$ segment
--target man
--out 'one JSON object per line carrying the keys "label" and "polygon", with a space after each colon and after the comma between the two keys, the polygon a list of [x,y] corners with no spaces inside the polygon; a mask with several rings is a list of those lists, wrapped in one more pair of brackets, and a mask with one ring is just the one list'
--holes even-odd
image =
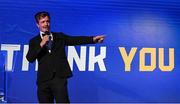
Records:
{"label": "man", "polygon": [[51,32],[50,29],[50,16],[48,12],[42,11],[44,12],[38,12],[35,16],[35,17],[38,29],[39,27],[40,33],[29,41],[29,49],[27,54],[26,57],[29,62],[34,62],[37,58],[38,62],[37,83],[37,88],[38,99],[40,103],[50,103],[54,102],[54,100],[58,103],[69,103],[68,93],[67,88],[67,78],[71,77],[72,73],[69,66],[65,52],[65,46],[70,45],[75,45],[88,44],[99,43],[103,42],[104,38],[106,38],[102,35],[98,36],[91,37],[93,36],[68,36],[61,32],[57,33],[58,32]]}

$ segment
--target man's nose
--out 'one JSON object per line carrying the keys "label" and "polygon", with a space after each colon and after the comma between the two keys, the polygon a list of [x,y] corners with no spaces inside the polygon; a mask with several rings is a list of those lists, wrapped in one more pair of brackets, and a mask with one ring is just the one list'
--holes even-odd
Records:
{"label": "man's nose", "polygon": [[46,27],[49,23],[47,22],[45,22]]}

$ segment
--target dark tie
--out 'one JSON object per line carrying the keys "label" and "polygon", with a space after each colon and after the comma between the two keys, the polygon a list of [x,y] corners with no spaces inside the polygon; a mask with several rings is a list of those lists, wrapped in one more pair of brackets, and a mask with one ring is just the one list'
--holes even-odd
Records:
{"label": "dark tie", "polygon": [[51,38],[50,33],[51,32],[47,31],[46,32],[42,34],[42,36],[49,35],[49,40],[47,44],[46,45],[49,51],[50,49],[51,51],[52,45],[52,36]]}
{"label": "dark tie", "polygon": [[49,36],[49,40],[47,44],[48,50],[51,50],[52,46],[52,38],[53,37]]}

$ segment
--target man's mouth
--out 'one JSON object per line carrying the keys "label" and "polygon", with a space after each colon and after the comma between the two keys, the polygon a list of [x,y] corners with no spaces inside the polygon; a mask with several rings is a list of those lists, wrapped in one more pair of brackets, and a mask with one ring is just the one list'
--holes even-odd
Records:
{"label": "man's mouth", "polygon": [[50,28],[48,27],[44,27],[44,29],[48,30]]}

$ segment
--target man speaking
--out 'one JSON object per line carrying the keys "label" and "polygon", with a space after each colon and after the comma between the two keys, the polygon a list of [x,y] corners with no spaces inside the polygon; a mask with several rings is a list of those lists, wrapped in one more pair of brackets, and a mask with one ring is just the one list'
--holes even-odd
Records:
{"label": "man speaking", "polygon": [[67,79],[72,76],[72,73],[69,65],[67,59],[65,51],[65,46],[72,45],[91,44],[98,43],[102,43],[105,37],[103,35],[97,36],[69,36],[61,32],[52,32],[50,29],[50,16],[48,12],[43,11],[35,14],[35,18],[37,26],[38,27],[40,31],[38,35],[33,38],[29,41],[29,49],[27,54],[26,57],[29,62],[34,62],[37,58],[38,62],[37,83],[37,91],[38,99],[40,103],[53,103],[55,99],[56,103],[69,103],[68,91],[67,86]]}

